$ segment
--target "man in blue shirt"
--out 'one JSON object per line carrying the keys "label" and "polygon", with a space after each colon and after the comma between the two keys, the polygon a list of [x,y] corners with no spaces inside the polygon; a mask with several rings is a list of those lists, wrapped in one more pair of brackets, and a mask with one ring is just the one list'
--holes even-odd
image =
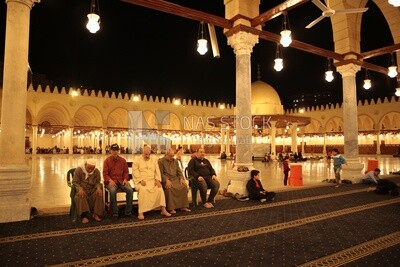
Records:
{"label": "man in blue shirt", "polygon": [[335,176],[336,182],[336,186],[334,187],[339,187],[341,179],[341,174],[340,174],[342,167],[343,164],[347,164],[347,162],[345,158],[340,154],[338,149],[336,148],[335,147],[332,151],[333,159],[333,164]]}

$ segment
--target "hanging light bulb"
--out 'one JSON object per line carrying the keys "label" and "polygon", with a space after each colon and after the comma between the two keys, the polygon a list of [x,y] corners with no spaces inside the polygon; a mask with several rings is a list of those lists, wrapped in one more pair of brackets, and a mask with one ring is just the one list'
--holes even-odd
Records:
{"label": "hanging light bulb", "polygon": [[290,26],[288,30],[287,26],[288,22],[287,15],[287,14],[288,13],[284,12],[283,16],[283,30],[280,32],[281,36],[280,42],[283,47],[288,47],[291,43],[292,42]]}
{"label": "hanging light bulb", "polygon": [[327,62],[327,69],[325,73],[325,79],[328,83],[329,82],[333,81],[334,78],[332,69],[330,59],[328,59]]}
{"label": "hanging light bulb", "polygon": [[390,61],[390,66],[388,68],[388,75],[391,79],[392,78],[396,77],[398,73],[397,70],[397,66],[395,65],[394,58],[393,54],[391,54]]}
{"label": "hanging light bulb", "polygon": [[274,69],[279,72],[280,71],[283,69],[283,60],[281,56],[282,52],[281,53],[281,48],[279,43],[277,43],[277,47],[275,61],[274,59],[275,64],[274,65]]}
{"label": "hanging light bulb", "polygon": [[395,94],[397,97],[400,97],[400,80],[397,81],[397,86]]}
{"label": "hanging light bulb", "polygon": [[363,88],[367,90],[371,88],[372,84],[371,85],[371,80],[369,79],[368,70],[366,70],[365,75],[364,83]]}
{"label": "hanging light bulb", "polygon": [[204,33],[204,23],[202,20],[200,23],[199,29],[200,33],[199,38],[197,42],[197,50],[200,55],[202,55],[206,54],[208,50],[207,44],[208,42],[206,38],[205,40]]}
{"label": "hanging light bulb", "polygon": [[97,8],[99,15],[100,13],[98,1],[99,0],[92,0],[91,3],[90,13],[88,15],[87,13],[88,22],[86,26],[87,29],[92,33],[96,33],[100,28],[100,17],[97,13],[96,15],[96,1],[97,3]]}
{"label": "hanging light bulb", "polygon": [[395,7],[400,7],[400,0],[388,0],[388,3],[394,6]]}

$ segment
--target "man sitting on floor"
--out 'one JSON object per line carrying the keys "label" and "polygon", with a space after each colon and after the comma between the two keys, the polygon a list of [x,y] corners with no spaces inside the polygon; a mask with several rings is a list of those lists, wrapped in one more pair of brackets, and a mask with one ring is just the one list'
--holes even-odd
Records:
{"label": "man sitting on floor", "polygon": [[168,211],[172,214],[176,213],[175,209],[180,209],[181,211],[190,212],[188,198],[188,186],[185,179],[179,166],[178,160],[173,157],[175,153],[174,149],[170,148],[167,152],[164,157],[159,159],[158,164],[159,162],[160,171],[166,199],[166,206]]}
{"label": "man sitting on floor", "polygon": [[150,156],[151,154],[151,148],[148,146],[144,146],[142,155],[136,158],[133,162],[132,172],[134,178],[135,188],[138,192],[138,219],[143,221],[144,217],[144,212],[156,209],[161,209],[161,214],[167,216],[172,216],[166,209],[166,204],[164,192],[162,188],[160,171],[158,163],[156,159]]}
{"label": "man sitting on floor", "polygon": [[373,170],[365,174],[366,175],[362,178],[362,182],[369,185],[375,185],[377,184],[379,179],[380,179],[379,174],[380,174],[380,170],[381,169],[377,168]]}
{"label": "man sitting on floor", "polygon": [[77,209],[77,214],[81,217],[81,221],[85,224],[89,222],[88,215],[92,209],[93,212],[92,218],[97,221],[101,221],[101,216],[103,216],[104,210],[103,191],[101,182],[101,175],[99,170],[95,167],[96,163],[95,159],[88,159],[83,166],[77,167],[74,173],[73,180],[73,184],[76,188],[75,202]]}

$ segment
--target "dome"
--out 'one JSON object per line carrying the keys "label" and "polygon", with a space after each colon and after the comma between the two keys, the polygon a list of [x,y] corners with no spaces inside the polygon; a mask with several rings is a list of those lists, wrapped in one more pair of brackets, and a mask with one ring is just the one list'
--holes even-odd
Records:
{"label": "dome", "polygon": [[280,98],[278,94],[274,88],[270,85],[261,81],[257,81],[252,83],[251,87],[252,89],[252,115],[276,114],[283,114],[283,107],[281,103]]}

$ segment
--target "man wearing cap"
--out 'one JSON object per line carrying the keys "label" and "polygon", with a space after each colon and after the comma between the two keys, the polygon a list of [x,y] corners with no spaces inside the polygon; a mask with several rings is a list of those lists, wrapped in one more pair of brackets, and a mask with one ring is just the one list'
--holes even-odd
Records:
{"label": "man wearing cap", "polygon": [[111,155],[105,159],[103,166],[103,176],[105,185],[110,195],[110,205],[113,213],[113,217],[118,217],[117,195],[117,189],[123,190],[126,194],[126,200],[125,215],[131,218],[132,213],[133,189],[129,182],[129,173],[128,166],[126,161],[123,157],[119,156],[119,146],[116,144],[112,144],[110,148]]}
{"label": "man wearing cap", "polygon": [[92,218],[97,221],[101,221],[101,216],[103,216],[104,210],[104,206],[102,184],[100,183],[101,179],[101,175],[100,171],[96,167],[96,159],[90,158],[81,166],[77,167],[74,173],[73,180],[73,184],[76,189],[75,201],[77,208],[77,213],[80,217],[83,224],[85,224],[89,222],[88,216],[91,210],[93,213]]}
{"label": "man wearing cap", "polygon": [[380,170],[381,169],[377,168],[373,170],[365,174],[366,175],[362,178],[362,182],[366,184],[373,185],[377,185],[378,183],[379,178],[380,180],[379,173],[380,175]]}
{"label": "man wearing cap", "polygon": [[172,215],[166,210],[166,204],[165,195],[162,187],[161,180],[161,176],[159,167],[157,159],[151,157],[151,149],[148,145],[143,148],[143,152],[141,156],[136,158],[133,162],[133,166],[132,171],[134,178],[135,188],[138,192],[138,219],[143,221],[144,217],[144,212],[156,209],[161,209],[161,214],[168,217]]}

